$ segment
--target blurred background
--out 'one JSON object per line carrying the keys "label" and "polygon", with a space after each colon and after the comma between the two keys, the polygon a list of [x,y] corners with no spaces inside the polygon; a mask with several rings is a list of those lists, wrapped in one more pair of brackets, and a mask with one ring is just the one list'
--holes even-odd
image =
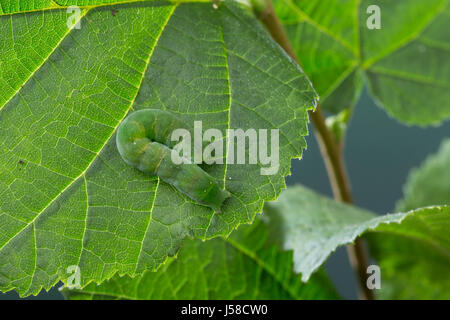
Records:
{"label": "blurred background", "polygon": [[[385,111],[381,110],[364,90],[357,104],[346,136],[345,157],[348,172],[350,177],[355,203],[359,206],[380,214],[393,212],[396,201],[402,197],[403,192],[402,188],[411,169],[420,165],[429,154],[436,152],[443,138],[450,137],[450,122],[438,127],[409,127],[402,124],[387,115]],[[292,160],[292,175],[286,179],[288,185],[300,183],[325,195],[332,196],[331,190],[325,168],[313,132],[307,137],[308,147],[302,160]],[[348,260],[345,248],[339,248],[328,260],[325,267],[342,298],[347,299],[357,299],[356,282]],[[26,299],[63,299],[58,290],[59,284],[49,292],[44,292],[35,297],[30,297]],[[0,294],[0,300],[20,298],[14,291],[4,294]]]}

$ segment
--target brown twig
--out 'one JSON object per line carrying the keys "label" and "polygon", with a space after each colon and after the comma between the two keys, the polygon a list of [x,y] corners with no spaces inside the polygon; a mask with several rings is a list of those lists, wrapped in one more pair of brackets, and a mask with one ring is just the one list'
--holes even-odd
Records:
{"label": "brown twig", "polygon": [[[327,127],[324,116],[319,105],[314,112],[309,112],[310,118],[313,123],[321,153],[325,163],[335,199],[347,203],[353,203],[349,180],[347,176],[343,159],[340,143],[336,141],[334,137]],[[374,300],[374,293],[366,286],[368,260],[365,248],[361,240],[358,237],[353,245],[348,245],[347,249],[350,260],[359,280],[359,295],[361,299]],[[256,13],[267,29],[275,41],[299,64],[299,61],[285,32],[274,10],[270,0],[266,0],[265,9]],[[258,6],[261,8],[261,1]]]}

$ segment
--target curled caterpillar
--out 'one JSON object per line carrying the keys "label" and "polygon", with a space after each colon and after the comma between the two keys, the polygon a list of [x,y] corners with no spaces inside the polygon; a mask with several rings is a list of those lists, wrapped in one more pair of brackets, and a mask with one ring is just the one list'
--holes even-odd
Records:
{"label": "curled caterpillar", "polygon": [[232,195],[227,191],[220,188],[215,178],[210,175],[197,165],[188,160],[180,164],[173,163],[171,155],[177,142],[171,140],[172,131],[180,128],[187,129],[186,125],[173,114],[167,111],[155,109],[144,109],[130,114],[119,126],[116,137],[118,151],[125,162],[145,173],[158,176],[163,181],[173,186],[178,190],[198,203],[219,211],[225,199]]}

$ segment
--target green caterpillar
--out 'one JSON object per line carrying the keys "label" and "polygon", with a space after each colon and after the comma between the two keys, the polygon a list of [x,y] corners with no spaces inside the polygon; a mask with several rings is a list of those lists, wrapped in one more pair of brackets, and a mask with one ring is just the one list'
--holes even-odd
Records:
{"label": "green caterpillar", "polygon": [[119,153],[125,162],[145,173],[152,175],[157,175],[160,179],[169,184],[198,203],[219,211],[225,199],[231,196],[229,192],[220,188],[215,179],[198,166],[189,160],[185,161],[181,164],[174,164],[171,156],[174,146],[179,142],[170,140],[174,129],[188,129],[185,124],[170,112],[156,109],[144,109],[130,114],[119,126],[116,137],[116,142]]}

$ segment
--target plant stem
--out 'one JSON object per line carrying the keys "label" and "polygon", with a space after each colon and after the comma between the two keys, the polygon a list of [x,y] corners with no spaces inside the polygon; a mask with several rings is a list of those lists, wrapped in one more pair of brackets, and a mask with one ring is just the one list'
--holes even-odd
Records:
{"label": "plant stem", "polygon": [[[325,118],[318,105],[315,112],[310,112],[309,114],[315,129],[316,135],[322,156],[326,165],[328,175],[335,199],[344,202],[351,204],[353,202],[349,180],[347,176],[340,143],[336,141],[326,125]],[[299,64],[299,61],[285,32],[274,10],[270,0],[262,0],[266,2],[265,8],[256,13],[267,29],[275,41]],[[347,250],[351,263],[359,279],[359,295],[361,299],[373,300],[374,296],[373,292],[367,288],[366,282],[367,276],[366,272],[368,264],[367,254],[361,239],[357,238],[353,245],[348,245]],[[260,0],[252,0],[257,1],[258,6],[254,8],[262,8]]]}

